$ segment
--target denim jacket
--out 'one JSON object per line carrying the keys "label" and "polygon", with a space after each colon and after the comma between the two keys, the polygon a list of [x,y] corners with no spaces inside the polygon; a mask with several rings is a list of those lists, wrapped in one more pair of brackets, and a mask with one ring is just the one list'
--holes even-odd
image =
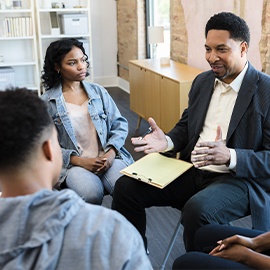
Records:
{"label": "denim jacket", "polygon": [[[117,150],[116,158],[122,159],[127,165],[131,164],[134,161],[131,155],[124,147],[125,141],[128,134],[128,122],[121,114],[112,98],[104,88],[100,85],[83,81],[82,84],[89,98],[88,105],[88,111],[95,127],[103,149],[106,153],[112,146]],[[48,102],[48,110],[53,120],[57,130],[59,143],[62,149],[63,163],[63,167],[58,184],[62,183],[66,177],[67,169],[71,167],[70,160],[70,155],[75,155],[80,156],[81,152],[77,144],[74,130],[69,117],[62,92],[62,87],[60,84],[59,86],[52,88],[44,93],[41,97],[44,101]]]}

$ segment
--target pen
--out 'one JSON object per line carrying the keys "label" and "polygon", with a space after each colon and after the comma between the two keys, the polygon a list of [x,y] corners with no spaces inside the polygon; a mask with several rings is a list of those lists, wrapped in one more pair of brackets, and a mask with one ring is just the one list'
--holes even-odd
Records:
{"label": "pen", "polygon": [[146,135],[151,133],[153,131],[151,127],[149,127],[147,131],[141,136],[137,139],[140,140],[142,140]]}

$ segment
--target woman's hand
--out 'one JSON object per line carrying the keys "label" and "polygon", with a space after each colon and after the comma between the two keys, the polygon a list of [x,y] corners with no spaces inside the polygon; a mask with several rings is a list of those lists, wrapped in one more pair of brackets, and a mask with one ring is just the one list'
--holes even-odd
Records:
{"label": "woman's hand", "polygon": [[249,248],[253,250],[255,249],[253,238],[246,237],[239,235],[234,235],[234,236],[227,238],[223,240],[218,241],[218,246],[213,249],[210,253],[212,255],[213,255],[220,252],[221,251],[228,248],[233,245],[240,245]]}
{"label": "woman's hand", "polygon": [[253,252],[252,250],[242,245],[238,244],[233,244],[229,246],[219,251],[211,254],[214,256],[223,258],[237,262],[243,263],[245,264],[247,260],[249,255]]}
{"label": "woman's hand", "polygon": [[96,172],[100,173],[98,172],[104,172],[108,170],[112,165],[114,161],[116,154],[116,150],[113,148],[112,148],[104,154],[101,158],[104,163],[102,167]]}
{"label": "woman's hand", "polygon": [[105,160],[99,157],[95,158],[91,158],[75,156],[71,156],[70,158],[70,162],[72,165],[79,166],[91,172],[95,173],[99,172],[100,169],[104,166]]}
{"label": "woman's hand", "polygon": [[104,158],[96,157],[98,158],[91,158],[75,156],[71,156],[70,161],[72,165],[79,166],[85,168],[85,169],[97,174],[98,173],[104,168],[104,164],[105,164],[107,160]]}
{"label": "woman's hand", "polygon": [[146,154],[152,153],[155,152],[161,152],[166,150],[168,145],[167,142],[164,132],[159,128],[153,118],[149,118],[148,121],[152,129],[152,132],[144,137],[136,137],[131,139],[133,145],[138,146],[134,148],[135,153],[136,152],[142,152],[142,151]]}
{"label": "woman's hand", "polygon": [[92,158],[83,157],[77,156],[71,156],[70,159],[70,163],[73,165],[82,167],[96,174],[105,172],[106,171],[110,168],[113,162],[116,155],[116,150],[113,149],[115,148],[111,148],[110,150],[105,153],[102,157]]}
{"label": "woman's hand", "polygon": [[255,246],[254,245],[253,238],[246,237],[238,235],[234,235],[234,236],[218,241],[218,246],[213,249],[209,254],[214,256],[223,258],[235,261],[236,262],[246,263],[248,256],[252,253]]}

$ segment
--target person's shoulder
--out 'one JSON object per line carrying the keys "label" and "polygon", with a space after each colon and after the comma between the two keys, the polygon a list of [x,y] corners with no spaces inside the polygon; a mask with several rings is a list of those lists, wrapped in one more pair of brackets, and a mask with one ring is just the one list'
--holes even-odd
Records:
{"label": "person's shoulder", "polygon": [[270,81],[270,75],[264,72],[257,69],[249,63],[249,65],[244,79],[250,81],[254,83],[256,82],[260,82],[261,85],[267,85],[267,89],[268,88]]}
{"label": "person's shoulder", "polygon": [[62,93],[61,88],[57,87],[53,87],[53,88],[47,90],[41,95],[41,99],[46,100],[44,101],[49,101],[49,100],[57,98]]}
{"label": "person's shoulder", "polygon": [[135,238],[140,237],[137,231],[131,223],[122,215],[116,211],[105,207],[96,205],[88,204],[84,204],[81,209],[76,218],[77,222],[79,222],[78,219],[86,223],[91,227],[93,224],[99,233],[106,232],[106,234],[110,233],[112,236],[116,231],[123,236],[123,235],[127,236],[127,232],[129,231],[131,236]]}
{"label": "person's shoulder", "polygon": [[116,211],[102,206],[98,205],[89,204],[85,203],[82,208],[82,211],[91,215],[91,219],[98,218],[96,219],[110,220],[113,222],[119,222],[124,224],[125,225],[129,226],[130,224],[125,217]]}
{"label": "person's shoulder", "polygon": [[104,87],[99,84],[92,82],[84,81],[82,82],[86,90],[92,90],[100,92],[105,91],[103,92],[107,92],[107,91]]}
{"label": "person's shoulder", "polygon": [[203,71],[196,76],[196,77],[201,79],[204,78],[204,79],[207,78],[212,78],[214,76],[212,71],[210,70],[205,70],[207,71]]}
{"label": "person's shoulder", "polygon": [[41,96],[41,99],[46,100],[48,100],[51,94],[51,90],[49,90],[45,91]]}
{"label": "person's shoulder", "polygon": [[[112,270],[117,268],[113,267],[117,261],[117,265],[123,265],[128,262],[129,267],[126,269],[152,269],[151,264],[146,254],[142,238],[137,230],[126,218],[116,211],[102,206],[88,204],[84,203],[74,218],[69,226],[69,233],[72,233],[72,236],[78,235],[83,238],[86,243],[91,243],[92,252],[91,253],[96,260],[104,260],[100,256],[101,252],[98,250],[102,250],[102,254],[111,254],[108,259]],[[117,247],[117,253],[112,251]]]}
{"label": "person's shoulder", "polygon": [[257,73],[259,77],[260,77],[268,81],[268,83],[270,79],[270,75],[262,71],[258,70],[256,70]]}
{"label": "person's shoulder", "polygon": [[94,97],[96,95],[105,99],[109,96],[108,91],[102,86],[96,83],[91,82],[83,81],[83,84],[85,89],[88,94],[88,96],[92,96]]}
{"label": "person's shoulder", "polygon": [[209,80],[213,80],[214,76],[212,71],[210,70],[205,70],[207,71],[203,71],[196,76],[195,77],[193,81],[193,83],[200,83],[202,81]]}
{"label": "person's shoulder", "polygon": [[210,84],[208,83],[213,83],[215,79],[213,72],[210,70],[206,70],[208,71],[204,71],[199,74],[194,78],[193,82],[193,86],[200,86],[198,87],[202,86],[202,84],[206,83]]}

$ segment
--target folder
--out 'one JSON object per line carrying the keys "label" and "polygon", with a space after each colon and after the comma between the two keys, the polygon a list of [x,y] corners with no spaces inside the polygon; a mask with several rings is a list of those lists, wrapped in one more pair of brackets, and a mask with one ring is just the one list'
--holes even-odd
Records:
{"label": "folder", "polygon": [[174,158],[163,155],[159,153],[151,153],[141,158],[119,172],[135,179],[146,183],[162,189],[186,171],[193,166],[193,164]]}

